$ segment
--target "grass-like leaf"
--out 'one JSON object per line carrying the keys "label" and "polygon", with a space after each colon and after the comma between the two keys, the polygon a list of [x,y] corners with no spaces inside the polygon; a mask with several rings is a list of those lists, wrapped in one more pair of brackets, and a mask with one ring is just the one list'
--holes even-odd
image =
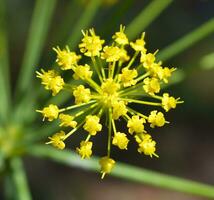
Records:
{"label": "grass-like leaf", "polygon": [[44,45],[44,41],[47,35],[48,30],[50,23],[51,18],[56,4],[56,0],[37,0],[36,3],[32,18],[31,24],[29,32],[29,36],[27,42],[21,69],[19,76],[17,88],[18,92],[21,93],[26,92],[27,88],[28,89],[33,77],[35,68],[39,61],[42,49]]}
{"label": "grass-like leaf", "polygon": [[14,186],[14,187],[16,194],[16,199],[19,200],[31,200],[31,197],[25,173],[22,162],[20,159],[21,158],[12,158],[10,161],[10,165],[11,169],[12,179]]}
{"label": "grass-like leaf", "polygon": [[10,94],[10,87],[9,68],[8,48],[7,33],[7,32],[5,20],[6,19],[5,14],[5,1],[0,1],[0,92],[1,96],[0,105],[0,121],[5,121],[8,117],[9,110],[10,106],[10,99],[11,101]]}
{"label": "grass-like leaf", "polygon": [[80,33],[81,33],[81,30],[87,29],[93,19],[98,10],[100,5],[103,2],[99,0],[91,0],[86,7],[84,11],[83,11],[81,16],[75,25],[74,24],[73,31],[70,36],[67,42],[67,46],[68,45],[72,48],[70,49],[75,49],[76,46],[82,36]]}
{"label": "grass-like leaf", "polygon": [[201,61],[200,59],[200,64],[201,68],[205,70],[209,70],[214,69],[214,52],[213,52],[211,53],[210,53],[202,57]]}
{"label": "grass-like leaf", "polygon": [[146,27],[162,13],[173,1],[171,0],[153,0],[147,7],[140,12],[131,23],[127,26],[126,33],[128,36],[130,40],[134,39],[137,35],[141,33]]}
{"label": "grass-like leaf", "polygon": [[[173,176],[167,175],[160,173],[133,166],[126,164],[117,162],[115,168],[112,172],[111,175],[131,181],[133,181],[149,185],[173,190],[181,192],[186,193],[212,198],[214,198],[214,187],[212,186],[180,178]],[[80,159],[78,155],[70,151],[63,150],[63,151],[58,150],[51,147],[39,146],[30,147],[29,154],[39,157],[47,158],[72,167],[76,167],[88,170],[95,171],[99,171],[98,158],[94,157],[88,160],[84,160]]]}
{"label": "grass-like leaf", "polygon": [[214,32],[214,18],[211,19],[186,35],[181,38],[177,40],[173,43],[164,49],[160,51],[157,55],[158,59],[162,60],[166,60],[171,58],[177,55],[182,52],[196,43],[209,35]]}

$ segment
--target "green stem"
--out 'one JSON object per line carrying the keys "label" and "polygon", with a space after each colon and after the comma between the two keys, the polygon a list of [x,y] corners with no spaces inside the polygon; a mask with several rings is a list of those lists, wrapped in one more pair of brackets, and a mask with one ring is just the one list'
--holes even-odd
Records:
{"label": "green stem", "polygon": [[139,112],[135,110],[130,108],[131,107],[127,107],[129,113],[132,115],[136,114],[137,115],[141,116],[143,118],[148,119],[148,117]]}
{"label": "green stem", "polygon": [[[174,176],[168,175],[153,171],[142,168],[129,165],[123,163],[117,162],[115,167],[111,173],[111,175],[124,179],[153,186],[172,190],[176,191],[205,197],[214,198],[214,186],[193,181],[182,178],[179,178]],[[81,168],[87,170],[95,171],[99,171],[99,158],[94,157],[89,160],[81,161],[81,158],[73,152],[64,150],[65,151],[60,151],[56,149],[50,147],[42,146],[35,146],[30,148],[28,153],[34,156],[41,158],[50,159],[57,162],[73,167]]]}
{"label": "green stem", "polygon": [[163,12],[173,1],[174,0],[153,0],[146,8],[142,10],[140,14],[137,16],[135,18],[128,27],[127,26],[126,32],[130,40],[134,39],[137,35],[141,33],[145,28]]}
{"label": "green stem", "polygon": [[120,98],[119,99],[126,101],[130,103],[134,103],[146,105],[157,106],[161,106],[161,103],[151,102],[147,101],[143,101],[134,99]]}
{"label": "green stem", "polygon": [[88,103],[84,103],[75,105],[69,106],[65,108],[60,109],[59,112],[62,112],[70,110],[84,106],[92,103],[95,103],[95,100],[91,100],[93,101],[89,101]]}
{"label": "green stem", "polygon": [[180,53],[186,49],[190,47],[196,43],[210,34],[214,32],[214,18],[211,18],[211,19],[199,27],[189,33],[165,48],[157,54],[158,59],[161,60],[166,60],[171,58]]}
{"label": "green stem", "polygon": [[101,70],[100,72],[101,68],[99,68],[99,66],[97,64],[95,57],[92,56],[91,58],[92,60],[93,66],[95,70],[95,72],[96,72],[98,77],[100,81],[101,84],[103,82],[103,78],[101,74]]}
{"label": "green stem", "polygon": [[[78,126],[70,131],[71,132],[68,132],[64,138],[64,140],[65,140],[73,134],[84,124],[85,120],[84,118],[82,121],[83,122],[80,122]],[[48,143],[47,142],[47,144],[48,144]]]}
{"label": "green stem", "polygon": [[136,79],[134,79],[138,82],[150,75],[150,73],[148,72],[140,76]]}
{"label": "green stem", "polygon": [[108,140],[107,153],[108,157],[110,157],[111,149],[111,141],[112,137],[111,139],[112,135],[111,137],[112,133],[112,113],[111,109],[109,109],[108,116],[109,116],[108,121],[109,125],[108,123]]}
{"label": "green stem", "polygon": [[116,128],[115,122],[113,118],[112,120],[112,126],[114,134],[116,134],[117,133]]}
{"label": "green stem", "polygon": [[128,68],[132,65],[136,58],[139,53],[140,52],[135,52],[134,56],[132,58],[129,62],[127,66],[125,67]]}
{"label": "green stem", "polygon": [[128,93],[133,91],[137,89],[139,89],[139,87],[142,87],[144,83],[143,82],[139,82],[141,83],[138,83],[135,85],[131,87],[129,87],[125,89],[120,91],[119,94],[123,95],[123,96],[128,94]]}

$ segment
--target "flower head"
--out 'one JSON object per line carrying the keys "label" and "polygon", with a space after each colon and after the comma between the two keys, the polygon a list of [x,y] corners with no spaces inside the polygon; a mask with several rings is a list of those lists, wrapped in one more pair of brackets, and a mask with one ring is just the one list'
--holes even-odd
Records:
{"label": "flower head", "polygon": [[131,70],[126,67],[127,68],[123,68],[122,70],[122,74],[120,74],[120,78],[121,82],[122,83],[124,87],[128,87],[136,84],[137,82],[137,81],[133,79],[136,78],[138,75],[137,70],[133,69]]}
{"label": "flower head", "polygon": [[129,141],[125,133],[117,132],[116,132],[113,138],[112,143],[112,144],[117,146],[121,149],[127,149],[127,146]]}
{"label": "flower head", "polygon": [[92,153],[92,144],[93,146],[92,142],[88,141],[81,141],[80,146],[81,147],[76,149],[79,154],[83,160],[85,158],[90,158],[90,157]]}
{"label": "flower head", "polygon": [[65,132],[63,131],[61,131],[55,134],[51,137],[49,137],[50,141],[45,144],[51,144],[55,147],[61,150],[65,148],[65,143],[63,141],[65,137]]}
{"label": "flower head", "polygon": [[73,92],[73,94],[75,98],[75,103],[77,104],[86,103],[90,101],[91,95],[90,89],[86,88],[82,85],[79,85]]}
{"label": "flower head", "polygon": [[158,79],[156,78],[145,78],[143,82],[144,82],[143,89],[144,87],[145,92],[151,95],[154,95],[154,93],[159,93],[160,89],[160,84]]}
{"label": "flower head", "polygon": [[163,95],[162,102],[162,106],[165,110],[167,113],[170,109],[174,108],[172,109],[176,108],[176,104],[177,102],[175,98],[171,96],[170,97],[168,93],[164,93]]}
{"label": "flower head", "polygon": [[113,107],[112,115],[113,119],[117,120],[118,119],[120,118],[118,117],[125,116],[128,110],[126,107],[125,102],[123,101],[116,101],[112,103],[112,109]]}
{"label": "flower head", "polygon": [[144,125],[142,124],[146,123],[146,120],[144,118],[140,118],[138,115],[134,115],[133,117],[132,115],[132,118],[128,120],[127,127],[130,129],[128,130],[130,134],[133,134],[134,132],[136,133],[140,133],[145,132],[144,127]]}
{"label": "flower head", "polygon": [[162,112],[159,112],[156,110],[153,111],[152,110],[148,118],[148,122],[151,123],[150,125],[153,129],[155,126],[162,127],[165,123],[166,122],[164,116]]}
{"label": "flower head", "polygon": [[104,42],[104,40],[101,40],[99,36],[96,35],[94,29],[90,29],[90,30],[85,32],[83,31],[82,31],[84,38],[83,36],[82,42],[83,43],[79,44],[80,51],[86,56],[90,57],[95,56],[99,56],[100,54],[101,49],[102,51],[102,46]]}
{"label": "flower head", "polygon": [[93,73],[94,72],[90,71],[90,66],[86,64],[83,66],[84,65],[80,65],[75,68],[75,72],[73,76],[75,80],[76,79],[80,79],[84,80],[86,79],[90,79]]}
{"label": "flower head", "polygon": [[94,135],[98,134],[96,133],[100,131],[101,131],[102,127],[102,125],[98,122],[100,121],[99,117],[95,116],[97,115],[91,116],[93,115],[89,115],[86,117],[86,121],[83,127],[85,130],[89,132],[89,134]]}
{"label": "flower head", "polygon": [[123,48],[121,48],[120,51],[120,57],[119,61],[122,63],[127,62],[129,59],[130,61],[130,56],[129,56],[127,51]]}
{"label": "flower head", "polygon": [[136,40],[135,42],[131,42],[130,45],[135,51],[144,52],[145,54],[146,50],[145,45],[146,44],[144,39],[145,35],[145,33],[142,33],[142,34],[141,38]]}
{"label": "flower head", "polygon": [[62,50],[58,47],[57,48],[53,48],[53,50],[57,53],[57,57],[56,61],[58,65],[59,65],[62,70],[68,70],[73,68],[71,67],[75,67],[75,64],[76,66],[79,60],[80,60],[81,56],[76,54],[75,52],[71,52],[68,46],[66,46],[66,48]]}
{"label": "flower head", "polygon": [[115,164],[115,161],[112,159],[106,156],[104,157],[102,157],[99,162],[99,163],[101,167],[102,178],[101,176],[102,180],[103,179],[105,175],[106,174],[110,173],[112,170]]}
{"label": "flower head", "polygon": [[116,93],[119,89],[120,88],[120,84],[116,82],[111,78],[106,79],[103,83],[102,82],[101,88],[103,92],[103,93],[107,93],[108,95],[112,95]]}
{"label": "flower head", "polygon": [[42,83],[45,87],[46,90],[50,90],[52,91],[52,95],[55,96],[57,94],[63,89],[64,85],[64,81],[62,77],[57,74],[54,70],[50,70],[46,72],[43,70],[40,71],[43,73],[37,72],[37,77],[42,79]]}
{"label": "flower head", "polygon": [[60,114],[59,116],[60,122],[61,120],[60,126],[69,127],[75,128],[77,124],[77,122],[73,120],[75,118],[73,116],[66,114]]}
{"label": "flower head", "polygon": [[121,49],[119,47],[115,46],[106,46],[103,48],[103,52],[101,54],[101,58],[106,60],[106,62],[115,62],[119,60],[121,56]]}
{"label": "flower head", "polygon": [[120,25],[120,31],[115,33],[112,37],[115,41],[117,43],[120,45],[124,45],[128,44],[128,39],[125,33],[124,34],[125,26]]}
{"label": "flower head", "polygon": [[144,138],[139,144],[138,152],[140,153],[144,153],[145,155],[149,155],[151,158],[154,154],[157,158],[158,157],[155,153],[156,149],[156,142],[153,140],[152,139],[150,135],[146,134],[146,136],[144,136]]}
{"label": "flower head", "polygon": [[[135,41],[129,41],[125,33],[125,27],[121,25],[119,31],[115,33],[112,37],[114,41],[103,47],[104,41],[96,34],[93,28],[86,31],[82,31],[83,37],[79,46],[81,54],[70,51],[68,47],[64,49],[55,48],[57,55],[56,61],[61,70],[71,69],[67,77],[73,77],[74,80],[65,83],[59,72],[52,70],[37,72],[37,77],[41,79],[45,89],[51,90],[53,95],[57,95],[62,89],[70,91],[71,98],[68,102],[72,104],[60,109],[55,105],[52,104],[42,110],[38,110],[49,122],[59,118],[61,128],[71,129],[66,133],[62,131],[50,137],[50,141],[46,144],[51,144],[57,148],[62,149],[65,147],[64,141],[71,136],[77,131],[81,129],[85,138],[81,141],[79,147],[75,149],[82,158],[90,158],[92,154],[92,142],[89,140],[102,130],[105,131],[104,124],[108,129],[108,134],[100,134],[100,136],[108,135],[107,146],[106,156],[101,158],[99,163],[101,167],[102,178],[107,174],[111,172],[116,162],[111,157],[111,146],[114,145],[121,149],[127,150],[129,141],[127,135],[120,128],[119,123],[125,123],[126,132],[129,137],[136,140],[138,152],[151,157],[156,155],[156,143],[147,132],[147,127],[162,127],[166,122],[164,114],[156,110],[152,110],[148,116],[143,111],[144,107],[149,106],[156,106],[162,107],[166,112],[183,102],[165,93],[160,95],[162,83],[168,83],[170,77],[175,68],[164,67],[161,61],[157,62],[156,55],[158,51],[151,53],[146,50],[145,33],[142,33],[141,37]],[[90,59],[91,61],[87,64],[85,63],[77,64],[82,55],[82,61]],[[135,110],[133,104],[144,105]],[[133,52],[133,48],[135,51],[133,55],[128,52]]]}
{"label": "flower head", "polygon": [[168,78],[170,78],[172,74],[172,72],[176,70],[175,68],[171,68],[171,69],[167,67],[162,68],[161,66],[159,69],[158,67],[157,74],[157,75],[159,79],[165,81],[163,82],[168,83]]}
{"label": "flower head", "polygon": [[141,52],[141,55],[140,62],[143,63],[144,68],[148,69],[151,68],[151,67],[154,63],[156,58],[155,57],[155,52],[154,54],[150,53],[147,54],[143,52]]}
{"label": "flower head", "polygon": [[42,113],[43,117],[43,121],[46,117],[48,120],[49,121],[53,121],[53,120],[58,118],[59,110],[57,106],[52,104],[51,104],[47,107],[43,108],[43,110],[38,110],[36,111]]}

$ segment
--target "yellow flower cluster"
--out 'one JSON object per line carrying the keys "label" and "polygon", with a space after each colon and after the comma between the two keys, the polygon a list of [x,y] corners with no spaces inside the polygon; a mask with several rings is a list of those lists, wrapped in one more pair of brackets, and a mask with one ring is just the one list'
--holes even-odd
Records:
{"label": "yellow flower cluster", "polygon": [[43,73],[41,73],[37,71],[37,77],[42,79],[42,83],[45,87],[45,89],[50,90],[52,91],[52,95],[54,96],[60,92],[63,88],[65,83],[64,82],[63,78],[57,74],[57,72],[53,70],[50,70],[46,72],[42,69],[41,72]]}
{"label": "yellow flower cluster", "polygon": [[[111,146],[113,145],[122,150],[127,150],[130,138],[134,138],[138,146],[137,151],[145,155],[158,157],[156,153],[156,143],[147,131],[146,124],[152,128],[164,126],[167,122],[163,113],[156,108],[147,113],[139,112],[132,108],[132,104],[146,105],[158,107],[167,112],[172,109],[176,108],[177,104],[182,103],[179,98],[175,98],[166,93],[160,95],[161,88],[162,84],[166,84],[175,68],[162,67],[162,61],[157,61],[156,57],[157,51],[153,53],[147,52],[144,32],[141,36],[142,37],[131,43],[125,33],[125,27],[121,25],[119,31],[112,35],[113,43],[103,47],[105,41],[98,36],[93,29],[82,31],[83,37],[79,46],[80,53],[71,52],[68,47],[62,50],[58,47],[53,49],[57,54],[56,62],[60,70],[71,70],[71,74],[75,80],[73,84],[64,82],[63,78],[54,70],[50,70],[46,71],[42,69],[41,72],[37,72],[37,76],[46,90],[51,90],[53,95],[57,94],[62,90],[67,91],[71,96],[72,105],[59,109],[57,105],[51,104],[41,110],[36,110],[43,115],[43,121],[46,117],[47,121],[59,120],[59,127],[66,128],[66,132],[61,131],[48,138],[51,140],[46,144],[50,144],[59,149],[64,149],[65,145],[64,141],[82,127],[86,138],[80,142],[80,146],[76,148],[77,153],[83,158],[91,158],[93,143],[90,139],[98,133],[102,134],[103,126],[103,122],[107,125],[108,131],[108,136],[107,153],[101,158],[99,163],[101,168],[102,178],[107,174],[111,172],[116,162],[111,157]],[[126,126],[123,130],[119,130],[118,123],[123,123],[125,120]],[[85,56],[91,59],[90,64],[85,64],[83,59]],[[129,55],[128,52],[133,52],[133,56]],[[149,102],[148,98],[154,99]],[[68,128],[72,129],[67,132]]]}
{"label": "yellow flower cluster", "polygon": [[153,139],[152,141],[151,135],[147,134],[141,134],[134,136],[136,137],[136,141],[137,141],[139,145],[138,152],[140,153],[144,153],[145,155],[149,155],[151,158],[153,155],[157,157],[159,156],[155,153],[156,149],[156,143]]}

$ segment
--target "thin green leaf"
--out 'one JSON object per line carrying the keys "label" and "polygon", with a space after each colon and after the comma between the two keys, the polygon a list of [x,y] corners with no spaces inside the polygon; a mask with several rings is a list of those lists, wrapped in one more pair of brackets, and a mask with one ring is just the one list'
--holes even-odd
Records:
{"label": "thin green leaf", "polygon": [[[81,33],[81,29],[85,29],[91,22],[97,11],[101,2],[100,0],[91,0],[88,4],[81,16],[79,20],[75,26],[73,28],[73,32],[69,38],[67,42],[67,44],[73,47],[77,44],[81,36],[80,31]],[[31,98],[31,93],[29,93],[25,98],[26,100],[24,101],[26,101]],[[20,105],[18,109],[19,110],[23,110],[23,107]],[[31,109],[29,105],[29,108],[28,107],[28,106],[24,108],[26,109]],[[48,0],[49,3],[52,0]],[[30,78],[31,76],[31,74],[32,70],[30,73]],[[37,12],[37,9],[34,11]],[[44,24],[40,26],[42,27]],[[33,69],[34,68],[30,69],[33,70]],[[30,82],[29,78],[28,79]],[[47,3],[46,1],[45,3]],[[29,77],[28,75],[27,77]],[[27,86],[26,84],[25,86]]]}
{"label": "thin green leaf", "polygon": [[64,12],[65,14],[63,19],[64,19],[61,24],[59,24],[57,29],[56,34],[54,41],[54,43],[60,44],[66,38],[70,35],[68,33],[74,28],[72,28],[75,23],[77,20],[81,11],[83,4],[77,0],[73,0],[69,2],[67,7]]}
{"label": "thin green leaf", "polygon": [[14,185],[12,179],[11,174],[6,174],[6,176],[4,176],[4,198],[7,200],[16,200],[16,195],[14,191],[15,191]]}
{"label": "thin green leaf", "polygon": [[139,15],[135,17],[135,18],[131,23],[131,24],[127,26],[126,33],[128,36],[130,40],[134,39],[137,35],[141,33],[144,29],[162,13],[173,1],[174,0],[154,0],[144,9],[143,9]]}
{"label": "thin green leaf", "polygon": [[201,68],[205,70],[209,70],[214,69],[214,52],[208,54],[204,56],[203,56],[200,62],[200,64]]}
{"label": "thin green leaf", "polygon": [[31,200],[31,197],[27,182],[26,177],[23,166],[22,161],[18,158],[12,158],[10,161],[11,168],[12,172],[12,179],[15,187],[16,193],[16,199],[19,200]]}
{"label": "thin green leaf", "polygon": [[51,19],[56,4],[56,0],[37,0],[36,3],[32,18],[31,24],[29,32],[29,36],[27,42],[22,65],[18,81],[17,93],[18,92],[22,94],[28,89],[31,84],[31,83],[35,68],[38,63],[44,43],[45,38],[46,38]]}
{"label": "thin green leaf", "polygon": [[5,5],[5,1],[0,1],[0,92],[1,96],[0,105],[0,121],[5,121],[8,117],[10,105],[10,99],[11,101],[10,94],[10,87],[9,68],[9,63],[8,48],[7,33],[6,28]]}
{"label": "thin green leaf", "polygon": [[[114,176],[131,181],[133,181],[149,185],[173,190],[181,192],[186,193],[207,197],[214,198],[214,187],[206,184],[200,183],[193,181],[164,174],[152,171],[137,167],[122,163],[117,162],[115,168],[110,175]],[[30,154],[38,157],[42,157],[50,159],[69,166],[76,167],[88,170],[99,171],[98,162],[99,158],[94,157],[88,160],[83,160],[79,158],[79,156],[72,152],[64,150],[62,151],[50,147],[40,146],[35,146],[30,148],[29,153]]]}
{"label": "thin green leaf", "polygon": [[80,35],[81,30],[85,29],[90,25],[102,2],[103,1],[97,0],[90,0],[88,4],[85,9],[82,13],[80,18],[77,22],[76,25],[74,25],[72,34],[70,36],[67,42],[67,46],[68,45],[73,49],[75,48],[81,37],[81,33]]}
{"label": "thin green leaf", "polygon": [[107,36],[109,36],[115,28],[116,26],[118,29],[118,25],[121,24],[121,21],[124,16],[129,12],[129,10],[134,2],[133,0],[123,0],[115,6],[114,5],[113,12],[114,13],[110,13],[109,17],[107,18],[105,22],[105,26],[102,26],[101,31],[103,33],[102,37]]}
{"label": "thin green leaf", "polygon": [[199,27],[189,33],[181,38],[162,50],[157,54],[158,59],[162,60],[166,60],[171,58],[177,55],[193,45],[197,42],[201,40],[209,35],[214,32],[214,18],[211,19]]}

